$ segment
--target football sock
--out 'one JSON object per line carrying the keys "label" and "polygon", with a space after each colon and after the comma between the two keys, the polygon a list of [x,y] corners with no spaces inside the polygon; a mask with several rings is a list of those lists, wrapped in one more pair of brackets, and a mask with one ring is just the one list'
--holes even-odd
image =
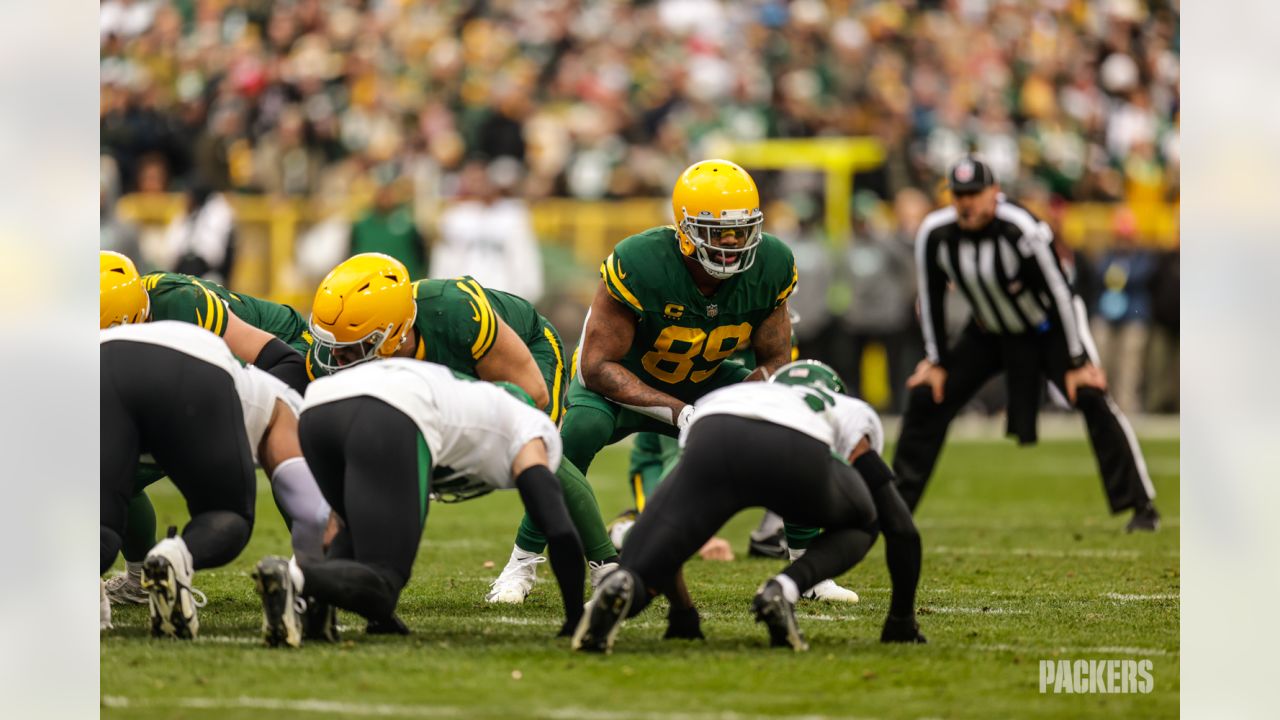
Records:
{"label": "football sock", "polygon": [[825,579],[839,576],[850,569],[865,557],[875,539],[875,535],[865,530],[847,528],[824,531],[801,556],[782,572],[796,582],[797,587],[807,589]]}
{"label": "football sock", "polygon": [[[604,523],[594,493],[582,473],[569,461],[563,460],[555,476],[560,482],[565,504],[581,541],[586,558],[593,561],[616,561],[617,554]],[[527,513],[522,519],[516,537],[516,546],[527,552],[539,554],[548,547],[546,538]]]}
{"label": "football sock", "polygon": [[779,574],[772,578],[781,585],[784,597],[793,604],[799,601],[800,591],[798,585],[792,578],[784,574]]}
{"label": "football sock", "polygon": [[154,507],[145,492],[139,492],[130,499],[127,508],[126,524],[123,536],[123,553],[126,561],[142,563],[146,555],[156,543],[156,531],[157,523]]}
{"label": "football sock", "polygon": [[788,548],[800,550],[806,549],[819,534],[821,532],[819,528],[815,528],[789,523],[784,523],[784,530]]}

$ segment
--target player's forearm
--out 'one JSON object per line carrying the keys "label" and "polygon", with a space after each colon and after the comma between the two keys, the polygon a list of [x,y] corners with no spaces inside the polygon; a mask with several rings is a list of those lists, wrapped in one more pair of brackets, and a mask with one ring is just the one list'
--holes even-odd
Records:
{"label": "player's forearm", "polygon": [[583,379],[587,387],[611,400],[654,418],[673,424],[686,403],[645,383],[633,372],[614,361],[599,361],[583,368]]}

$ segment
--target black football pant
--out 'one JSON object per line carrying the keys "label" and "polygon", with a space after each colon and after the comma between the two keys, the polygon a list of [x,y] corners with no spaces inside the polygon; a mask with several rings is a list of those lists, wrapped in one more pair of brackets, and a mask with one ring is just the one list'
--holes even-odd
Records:
{"label": "black football pant", "polygon": [[793,522],[824,529],[808,548],[807,553],[783,571],[802,590],[849,570],[866,555],[877,533],[877,513],[867,485],[855,470],[832,456],[827,444],[795,430],[767,422],[714,414],[698,421],[691,430],[682,457],[648,502],[628,537],[620,561],[650,592],[637,592],[630,614],[636,614],[647,605],[653,593],[670,591],[679,568],[736,513],[746,508],[764,506]]}
{"label": "black football pant", "polygon": [[[1003,370],[1002,340],[999,336],[984,332],[971,323],[951,351],[942,404],[934,403],[930,386],[922,386],[911,389],[893,462],[901,496],[914,512],[933,470],[950,424],[956,415],[988,380]],[[1126,419],[1105,391],[1086,387],[1078,389],[1076,407],[1084,417],[1089,437],[1100,471],[1105,492],[1112,512],[1141,507],[1151,500],[1154,494],[1136,438]],[[1064,377],[1069,367],[1069,355],[1063,341],[1055,335],[1046,335],[1040,346],[1038,356],[1042,373],[1066,396]]]}
{"label": "black football pant", "polygon": [[231,562],[248,542],[253,525],[256,482],[254,462],[234,381],[226,370],[166,346],[117,339],[100,345],[100,571],[108,570],[122,547],[129,501],[135,491],[134,482],[140,453],[151,453],[186,500],[191,519],[181,534],[191,553],[195,569],[215,567]]}
{"label": "black football pant", "polygon": [[416,424],[401,411],[375,398],[363,396],[318,405],[304,410],[299,421],[300,445],[322,493],[345,525],[331,545],[325,561],[299,561],[304,577],[303,594],[378,622],[391,620],[401,592],[408,582],[426,520],[428,484],[431,460]]}

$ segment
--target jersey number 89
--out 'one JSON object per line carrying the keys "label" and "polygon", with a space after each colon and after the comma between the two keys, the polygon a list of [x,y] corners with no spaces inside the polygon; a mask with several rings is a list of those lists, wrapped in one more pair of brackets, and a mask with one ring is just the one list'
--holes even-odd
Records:
{"label": "jersey number 89", "polygon": [[[744,322],[740,324],[717,327],[708,334],[697,328],[674,326],[665,327],[655,341],[654,347],[641,358],[642,365],[654,377],[668,384],[677,384],[689,379],[696,383],[704,381],[716,371],[720,362],[741,348],[751,338],[752,324]],[[699,355],[713,366],[692,373],[695,360]],[[681,350],[673,350],[677,343],[683,345]]]}

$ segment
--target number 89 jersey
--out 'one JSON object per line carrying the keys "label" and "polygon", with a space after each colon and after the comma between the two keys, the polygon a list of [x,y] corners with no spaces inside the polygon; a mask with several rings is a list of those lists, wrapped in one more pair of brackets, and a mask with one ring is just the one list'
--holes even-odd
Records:
{"label": "number 89 jersey", "polygon": [[684,262],[674,228],[668,226],[654,228],[622,240],[601,266],[602,281],[611,297],[635,313],[638,319],[634,341],[622,364],[653,387],[690,403],[721,383],[707,381],[717,374],[723,361],[748,346],[752,332],[795,291],[798,276],[791,250],[776,237],[764,233],[754,266],[723,281],[710,297],[701,294]]}

